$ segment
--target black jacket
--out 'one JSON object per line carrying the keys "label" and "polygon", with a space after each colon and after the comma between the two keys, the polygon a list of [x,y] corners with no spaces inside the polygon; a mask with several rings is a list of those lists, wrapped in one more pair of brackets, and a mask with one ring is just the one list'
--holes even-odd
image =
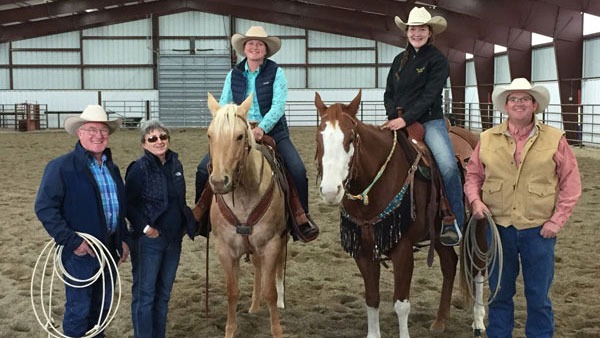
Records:
{"label": "black jacket", "polygon": [[[398,117],[396,108],[401,107],[404,111],[403,117],[408,126],[416,121],[423,123],[431,120],[443,118],[442,97],[442,91],[449,75],[449,64],[447,59],[433,44],[428,44],[422,47],[417,53],[410,43],[406,50],[395,57],[387,78],[386,89],[384,95],[384,103],[389,121]],[[405,53],[411,53],[404,67],[400,70],[400,63]]]}

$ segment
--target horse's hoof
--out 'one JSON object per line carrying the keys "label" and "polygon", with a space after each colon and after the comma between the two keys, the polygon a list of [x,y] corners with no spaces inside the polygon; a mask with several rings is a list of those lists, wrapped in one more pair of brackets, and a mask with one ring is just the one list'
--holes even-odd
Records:
{"label": "horse's hoof", "polygon": [[440,335],[444,333],[445,329],[445,324],[441,322],[438,322],[434,321],[431,325],[429,330],[431,334],[436,335]]}
{"label": "horse's hoof", "polygon": [[474,329],[473,332],[473,337],[483,337],[482,331],[483,332],[481,329]]}

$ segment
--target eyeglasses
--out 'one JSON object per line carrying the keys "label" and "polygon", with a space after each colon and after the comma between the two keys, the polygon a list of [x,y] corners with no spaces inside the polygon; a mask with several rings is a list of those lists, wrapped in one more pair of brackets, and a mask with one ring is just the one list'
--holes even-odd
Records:
{"label": "eyeglasses", "polygon": [[161,141],[165,141],[170,139],[170,136],[166,134],[160,134],[158,137],[155,135],[152,136],[147,138],[146,141],[149,143],[154,143],[158,141],[159,138]]}
{"label": "eyeglasses", "polygon": [[524,96],[526,97],[517,98],[519,97],[509,97],[506,102],[510,102],[514,104],[519,103],[527,104],[533,101],[532,97],[528,96]]}
{"label": "eyeglasses", "polygon": [[82,128],[79,129],[82,130],[83,130],[94,136],[99,134],[97,133],[99,133],[103,136],[105,136],[109,134],[110,132],[110,130],[105,128],[101,129],[91,128],[86,129]]}

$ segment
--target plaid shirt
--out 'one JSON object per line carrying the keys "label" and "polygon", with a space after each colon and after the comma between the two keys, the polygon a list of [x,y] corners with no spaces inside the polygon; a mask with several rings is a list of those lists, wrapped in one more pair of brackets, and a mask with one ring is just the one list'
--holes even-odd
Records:
{"label": "plaid shirt", "polygon": [[102,155],[102,165],[99,165],[97,161],[93,158],[89,161],[89,166],[100,191],[101,198],[108,230],[111,234],[115,232],[118,220],[119,208],[117,189],[116,185],[106,165],[106,155]]}

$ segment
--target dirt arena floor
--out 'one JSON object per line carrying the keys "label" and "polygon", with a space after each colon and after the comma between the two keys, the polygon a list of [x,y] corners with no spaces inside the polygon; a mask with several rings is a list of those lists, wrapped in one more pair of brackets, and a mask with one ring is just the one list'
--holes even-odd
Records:
{"label": "dirt arena floor", "polygon": [[[312,215],[323,231],[316,241],[307,244],[289,242],[286,283],[286,308],[280,312],[285,336],[292,338],[366,337],[367,326],[362,281],[354,262],[341,248],[339,241],[339,214],[337,208],[324,205],[317,195],[314,156],[314,128],[294,128],[291,135],[305,162],[309,173]],[[13,338],[47,337],[33,314],[30,298],[30,281],[34,264],[43,247],[50,239],[33,212],[34,199],[44,167],[49,160],[72,149],[76,138],[62,131],[23,132],[0,132],[1,173],[0,178],[0,337]],[[556,337],[600,338],[600,256],[596,251],[600,243],[600,176],[597,172],[600,165],[600,149],[585,147],[576,149],[584,185],[583,196],[568,224],[560,234],[556,251],[556,272],[552,293],[556,322]],[[202,236],[191,242],[186,236],[183,243],[183,252],[170,304],[168,319],[167,337],[223,337],[226,316],[226,299],[223,275],[211,244],[209,248],[209,314],[205,313],[205,294],[207,242]],[[426,266],[426,250],[416,254],[416,265],[412,287],[409,322],[411,337],[426,337],[438,303],[441,275],[437,257],[432,268]],[[179,153],[184,166],[188,189],[188,202],[193,203],[195,168],[207,149],[204,129],[173,129],[171,148]],[[241,299],[238,309],[239,328],[238,337],[270,337],[267,307],[257,314],[247,314],[250,303],[252,277],[251,264],[242,262],[241,277]],[[123,293],[117,316],[107,330],[107,338],[133,337],[130,311],[131,291],[131,266],[128,262],[120,267]],[[116,161],[124,172],[127,165],[141,154],[138,132],[134,130],[123,130],[111,136],[110,144]],[[398,325],[392,302],[392,272],[385,269],[382,274],[382,300],[380,317],[382,337],[398,337]],[[472,310],[460,307],[460,294],[455,291],[451,317],[443,337],[471,338]],[[518,290],[515,337],[524,337],[525,309],[522,290]],[[58,288],[56,300],[60,305],[55,311],[57,321],[62,321],[62,288]]]}

